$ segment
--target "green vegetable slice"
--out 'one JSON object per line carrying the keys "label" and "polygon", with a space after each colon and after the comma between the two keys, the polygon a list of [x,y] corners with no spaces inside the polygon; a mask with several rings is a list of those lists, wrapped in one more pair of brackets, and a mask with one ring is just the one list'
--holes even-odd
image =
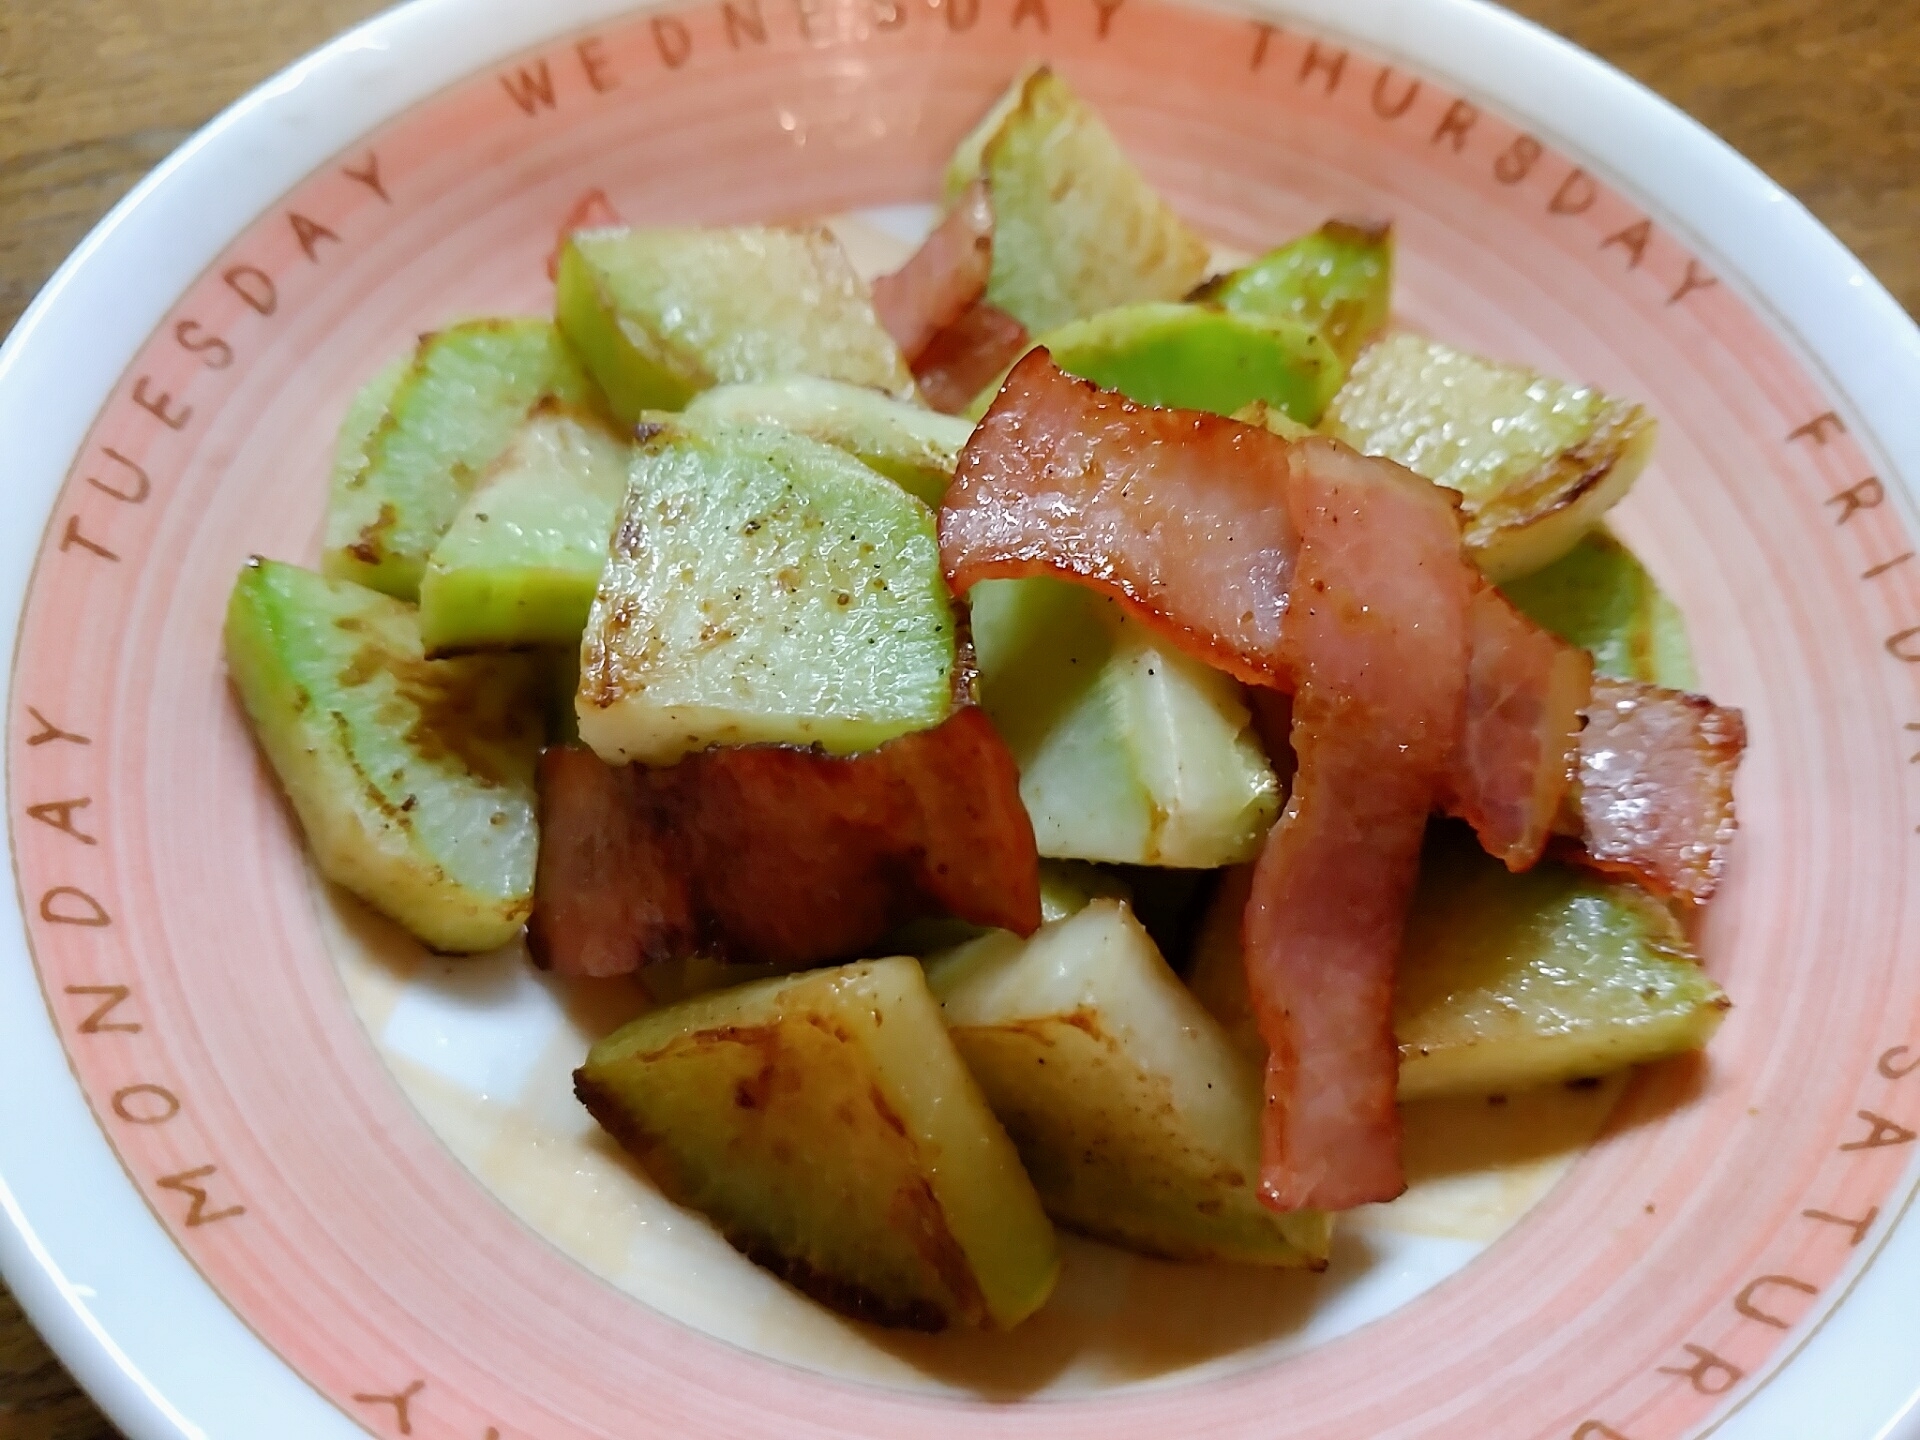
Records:
{"label": "green vegetable slice", "polygon": [[1305,425],[1315,423],[1346,374],[1340,358],[1318,332],[1296,321],[1235,314],[1196,305],[1155,303],[1121,307],[1065,325],[1037,339],[1061,368],[1143,404],[1231,415],[1254,402],[1265,402]]}
{"label": "green vegetable slice", "polygon": [[1499,582],[1529,574],[1563,556],[1633,485],[1651,453],[1656,425],[1643,408],[1593,389],[1553,380],[1521,366],[1492,362],[1410,333],[1391,334],[1365,351],[1330,404],[1321,428],[1365,453],[1385,455],[1427,478],[1461,492],[1469,547],[1483,570]]}
{"label": "green vegetable slice", "polygon": [[1586,535],[1565,556],[1547,567],[1501,587],[1516,606],[1542,626],[1593,653],[1597,674],[1693,691],[1698,685],[1682,616],[1629,549],[1602,527]]}
{"label": "green vegetable slice", "polygon": [[[356,399],[341,430],[328,510],[322,568],[331,578],[350,580],[407,600],[414,600],[430,554],[478,481],[503,451],[535,403],[549,396],[573,407],[590,408],[598,402],[594,388],[549,321],[498,318],[460,324],[423,338],[410,364],[398,378],[384,370]],[[385,413],[368,429],[368,419],[377,405]]]}
{"label": "green vegetable slice", "polygon": [[512,940],[529,914],[536,846],[534,767],[543,737],[538,663],[531,657],[501,656],[430,662],[424,655],[413,608],[376,592],[281,563],[255,559],[242,571],[229,602],[225,631],[228,669],[258,740],[288,794],[321,872],[399,922],[432,947],[447,951],[488,950]]}
{"label": "green vegetable slice", "polygon": [[864,1319],[925,1329],[961,1324],[1014,1325],[1046,1301],[1058,1271],[1055,1236],[1015,1152],[953,1046],[916,960],[892,958],[778,978],[696,998],[644,1015],[594,1046],[575,1078],[580,1099],[676,1202],[705,1213],[735,1246],[826,1305]]}
{"label": "green vegetable slice", "polygon": [[704,392],[687,406],[687,415],[736,424],[776,426],[843,449],[930,506],[938,506],[973,427],[967,421],[843,382],[798,376],[772,382],[723,386]]}
{"label": "green vegetable slice", "polygon": [[785,431],[676,418],[642,439],[584,639],[579,711],[581,737],[607,761],[663,764],[709,744],[818,744],[835,753],[853,753],[943,720],[950,710],[956,634],[931,510],[841,450]]}
{"label": "green vegetable slice", "polygon": [[1257,1198],[1263,1089],[1260,1066],[1239,1052],[1175,976],[1125,903],[1102,897],[1026,939],[997,931],[929,964],[929,980],[959,1049],[1017,1147],[1051,1216],[1066,1227],[1166,1258],[1321,1268],[1330,1240],[1330,1218],[1317,1212],[1273,1213]]}
{"label": "green vegetable slice", "polygon": [[1121,615],[1111,602],[1066,581],[1040,578],[980,582],[970,594],[981,701],[1021,768],[1021,793],[1044,856],[1204,869],[1252,858],[1279,808],[1277,781],[1250,727],[1251,718],[1236,682],[1160,640],[1149,627]]}
{"label": "green vegetable slice", "polygon": [[555,298],[558,323],[601,385],[619,418],[632,425],[649,409],[677,410],[708,387],[807,374],[873,388],[906,399],[916,395],[913,379],[897,347],[875,316],[870,297],[835,238],[823,228],[740,227],[716,229],[615,229],[575,232],[562,250]]}
{"label": "green vegetable slice", "polygon": [[985,298],[1037,334],[1094,313],[1134,302],[1182,299],[1203,277],[1210,250],[1148,185],[1099,117],[1050,70],[1042,67],[1026,74],[959,146],[946,174],[949,197],[956,195],[979,174],[987,179],[995,217],[992,269]]}
{"label": "green vegetable slice", "polygon": [[434,549],[420,587],[421,636],[430,654],[548,645],[577,648],[607,556],[611,532],[626,489],[632,446],[596,416],[546,402],[529,417]]}
{"label": "green vegetable slice", "polygon": [[1335,220],[1202,287],[1193,297],[1236,314],[1293,321],[1319,331],[1346,367],[1380,334],[1389,316],[1393,270],[1393,239],[1390,225],[1370,226]]}

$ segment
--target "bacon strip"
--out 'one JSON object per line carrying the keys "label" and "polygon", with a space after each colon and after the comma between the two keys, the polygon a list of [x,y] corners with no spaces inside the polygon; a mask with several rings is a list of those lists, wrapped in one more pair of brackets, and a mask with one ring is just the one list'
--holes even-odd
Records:
{"label": "bacon strip", "polygon": [[1446,809],[1472,824],[1484,849],[1516,872],[1529,868],[1542,856],[1580,754],[1581,710],[1593,684],[1592,656],[1537,626],[1514,608],[1497,590],[1481,582],[1470,607],[1466,719],[1460,751],[1454,761]]}
{"label": "bacon strip", "polygon": [[1629,681],[1595,679],[1580,742],[1578,785],[1569,805],[1584,861],[1600,869],[1627,874],[1657,891],[1697,905],[1705,903],[1717,889],[1736,827],[1732,780],[1747,739],[1742,713],[1698,696]]}
{"label": "bacon strip", "polygon": [[798,967],[858,957],[906,920],[939,913],[1028,935],[1040,924],[1037,860],[1031,824],[1018,796],[1018,768],[981,711],[968,705],[940,725],[847,759],[786,747],[715,748],[663,769],[608,766],[584,748],[551,748],[540,761],[541,841],[529,942],[538,963],[570,976],[622,975],[648,963],[700,954],[728,961]]}
{"label": "bacon strip", "polygon": [[[949,582],[960,593],[981,579],[1051,574],[1084,583],[1119,600],[1190,653],[1252,685],[1293,690],[1294,677],[1279,645],[1300,540],[1280,493],[1291,447],[1265,430],[1193,412],[1145,408],[1058,370],[1042,350],[1017,364],[962,455],[941,512],[941,544]],[[1475,575],[1466,727],[1445,798],[1447,808],[1472,822],[1486,849],[1519,870],[1538,860],[1568,784],[1591,659],[1526,619]]]}
{"label": "bacon strip", "polygon": [[1288,806],[1257,861],[1243,926],[1249,989],[1268,1057],[1261,1199],[1276,1209],[1341,1208],[1391,1198],[1404,1189],[1396,1101],[1398,1051],[1392,1028],[1392,986],[1405,915],[1417,875],[1422,837],[1460,737],[1467,694],[1468,615],[1477,579],[1462,555],[1458,511],[1446,493],[1396,467],[1317,438],[1291,448],[1286,507],[1301,539],[1281,653],[1295,679],[1291,746],[1299,761]]}
{"label": "bacon strip", "polygon": [[940,224],[898,270],[875,280],[871,288],[876,315],[903,352],[927,404],[948,414],[960,414],[1028,348],[1030,341],[1024,325],[984,299],[991,272],[994,218],[985,180],[975,180]]}
{"label": "bacon strip", "polygon": [[[1441,803],[1472,820],[1486,847],[1516,869],[1537,860],[1569,785],[1580,720],[1591,682],[1589,657],[1536,628],[1487,586],[1464,554],[1453,497],[1396,466],[1315,438],[1292,446],[1263,430],[1196,413],[1148,409],[1063,374],[1039,351],[1017,364],[964,452],[940,514],[943,563],[957,593],[982,579],[1051,573],[1108,594],[1189,652],[1253,685],[1294,692],[1290,743],[1299,765],[1287,814],[1268,837],[1244,921],[1249,985],[1270,1048],[1262,1197],[1275,1206],[1341,1206],[1388,1198],[1400,1188],[1391,1021],[1391,977],[1427,814]],[[1597,864],[1650,868],[1683,885],[1666,829],[1607,806],[1624,782],[1610,770],[1581,789],[1581,810],[1595,809]],[[1634,773],[1695,790],[1676,802],[1678,829],[1698,834],[1702,769],[1641,756]],[[1686,740],[1670,727],[1643,737],[1652,749]]]}
{"label": "bacon strip", "polygon": [[963,451],[940,513],[940,541],[949,583],[960,594],[982,579],[1050,574],[1084,583],[1115,598],[1194,655],[1248,683],[1293,688],[1280,652],[1280,628],[1300,539],[1282,496],[1290,446],[1271,432],[1204,413],[1146,408],[1057,369],[1043,348],[1019,361]]}
{"label": "bacon strip", "polygon": [[913,255],[896,271],[877,278],[870,286],[875,313],[911,365],[939,332],[950,326],[985,293],[991,270],[994,216],[984,180],[975,180]]}
{"label": "bacon strip", "polygon": [[961,414],[1029,348],[1031,339],[1021,322],[984,300],[978,300],[932,339],[910,363],[923,397],[932,408],[950,414]]}

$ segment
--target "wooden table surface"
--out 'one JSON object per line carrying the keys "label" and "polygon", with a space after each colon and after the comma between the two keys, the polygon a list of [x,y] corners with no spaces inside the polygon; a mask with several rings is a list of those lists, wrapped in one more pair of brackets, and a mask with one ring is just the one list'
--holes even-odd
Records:
{"label": "wooden table surface", "polygon": [[[1704,121],[1800,198],[1862,258],[1912,314],[1920,315],[1920,4],[1913,0],[1518,0],[1515,8],[1610,60]],[[0,0],[0,334],[6,333],[54,267],[123,192],[224,104],[328,36],[381,8],[377,0],[220,0]],[[64,1376],[0,1289],[0,1440],[76,1440],[114,1433]]]}

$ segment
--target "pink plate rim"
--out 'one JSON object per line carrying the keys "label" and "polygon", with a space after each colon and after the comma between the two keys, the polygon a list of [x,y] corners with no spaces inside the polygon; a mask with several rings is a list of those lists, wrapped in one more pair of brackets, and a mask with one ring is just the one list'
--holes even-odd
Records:
{"label": "pink plate rim", "polygon": [[[233,105],[136,188],[63,264],[0,350],[0,463],[9,481],[0,508],[0,613],[19,613],[50,504],[102,402],[168,307],[232,238],[289,187],[364,132],[493,61],[594,21],[650,9],[622,0],[415,0],[346,34]],[[1482,0],[1280,0],[1231,8],[1354,40],[1381,56],[1407,60],[1534,129],[1619,189],[1655,206],[1743,297],[1769,314],[1838,395],[1848,428],[1895,486],[1910,520],[1920,472],[1920,330],[1861,265],[1795,201],[1694,121],[1594,58]],[[212,1435],[343,1436],[362,1433],[239,1321],[187,1261],[123,1173],[69,1071],[26,953],[18,894],[8,893],[0,924],[0,1272],[75,1375],[134,1440]],[[1801,1347],[1756,1404],[1723,1420],[1714,1433],[1728,1440],[1783,1434],[1920,1437],[1920,1366],[1894,1323],[1920,1273],[1920,1221],[1905,1216],[1856,1275],[1843,1305]],[[16,638],[10,625],[0,642],[10,674]],[[1912,1166],[1895,1192],[1912,1198]]]}

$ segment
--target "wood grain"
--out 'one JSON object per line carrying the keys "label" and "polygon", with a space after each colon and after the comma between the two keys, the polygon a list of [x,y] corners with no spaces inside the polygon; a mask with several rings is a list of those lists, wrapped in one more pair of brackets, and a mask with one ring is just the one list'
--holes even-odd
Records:
{"label": "wood grain", "polygon": [[[1911,313],[1920,314],[1920,4],[1852,0],[1519,0],[1515,8],[1618,65],[1705,122],[1806,203],[1881,278]],[[328,36],[381,8],[368,0],[226,0],[214,7],[197,0],[0,0],[0,335],[7,331],[65,254],[127,189],[219,108]],[[0,1288],[0,1440],[90,1440],[115,1433],[63,1376]]]}

